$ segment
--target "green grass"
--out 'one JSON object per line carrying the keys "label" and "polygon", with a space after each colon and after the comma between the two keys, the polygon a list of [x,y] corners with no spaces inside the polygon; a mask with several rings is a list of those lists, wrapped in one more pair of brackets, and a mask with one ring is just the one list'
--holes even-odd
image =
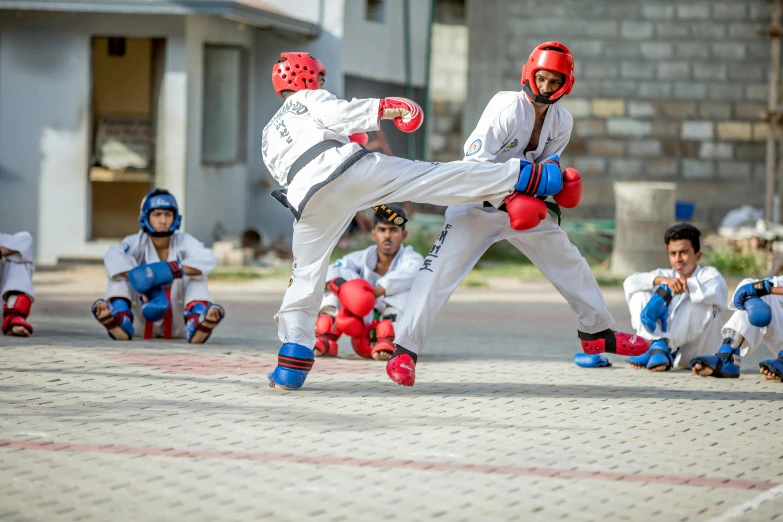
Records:
{"label": "green grass", "polygon": [[209,281],[226,282],[232,283],[235,282],[241,282],[271,278],[284,278],[290,276],[291,269],[287,266],[271,268],[263,267],[220,267],[214,270],[209,276]]}
{"label": "green grass", "polygon": [[760,278],[764,277],[767,271],[766,262],[763,257],[750,253],[728,249],[710,250],[705,250],[703,254],[702,266],[710,265],[717,269],[725,277],[744,277]]}

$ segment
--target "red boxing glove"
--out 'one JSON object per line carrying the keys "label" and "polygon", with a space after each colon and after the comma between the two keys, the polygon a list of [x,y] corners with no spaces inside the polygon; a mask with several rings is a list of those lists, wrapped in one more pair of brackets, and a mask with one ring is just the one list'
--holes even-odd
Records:
{"label": "red boxing glove", "polygon": [[354,337],[361,336],[365,329],[364,323],[362,318],[352,314],[344,308],[341,308],[335,318],[335,326],[342,332],[350,337]]}
{"label": "red boxing glove", "polygon": [[413,101],[405,98],[390,97],[380,100],[379,111],[379,118],[382,119],[392,120],[397,128],[402,131],[408,133],[413,132],[419,128],[422,124],[424,116],[421,107]]}
{"label": "red boxing glove", "polygon": [[365,325],[361,335],[357,336],[351,337],[351,344],[356,354],[363,358],[372,358],[372,348],[370,340],[370,336],[373,330],[375,330],[377,322],[373,321],[372,323]]}
{"label": "red boxing glove", "polygon": [[561,191],[553,197],[555,202],[562,207],[567,208],[574,208],[580,203],[583,191],[583,185],[580,173],[575,168],[567,168],[562,172],[563,186]]}
{"label": "red boxing glove", "polygon": [[[347,281],[342,278],[337,278],[329,282],[329,288],[338,298],[344,309],[356,316],[362,318],[371,312],[375,305],[376,300],[374,288],[365,280],[360,278]],[[341,328],[343,332],[348,333],[347,331]]]}
{"label": "red boxing glove", "polygon": [[546,204],[540,199],[522,194],[518,192],[515,192],[504,199],[511,226],[515,230],[523,231],[532,229],[539,225],[542,220],[546,218],[547,212]]}
{"label": "red boxing glove", "polygon": [[363,146],[366,146],[369,140],[368,134],[364,132],[359,132],[349,136],[349,141],[352,142],[357,143]]}

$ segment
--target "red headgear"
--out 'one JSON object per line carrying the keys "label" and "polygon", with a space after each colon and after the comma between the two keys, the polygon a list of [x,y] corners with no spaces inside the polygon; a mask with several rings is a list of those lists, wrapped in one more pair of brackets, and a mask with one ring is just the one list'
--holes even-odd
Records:
{"label": "red headgear", "polygon": [[283,91],[288,90],[297,91],[310,89],[314,90],[319,88],[318,77],[320,73],[326,74],[326,69],[320,61],[310,56],[309,53],[292,52],[290,53],[281,53],[281,59],[273,66],[272,75],[272,80],[273,86],[277,94],[281,97]]}
{"label": "red headgear", "polygon": [[[523,67],[521,81],[525,93],[535,102],[550,104],[558,101],[561,97],[570,93],[575,82],[573,56],[566,46],[558,42],[553,41],[540,44],[534,49],[527,62]],[[545,70],[564,74],[563,86],[549,97],[541,96],[535,82],[535,73],[540,70]]]}

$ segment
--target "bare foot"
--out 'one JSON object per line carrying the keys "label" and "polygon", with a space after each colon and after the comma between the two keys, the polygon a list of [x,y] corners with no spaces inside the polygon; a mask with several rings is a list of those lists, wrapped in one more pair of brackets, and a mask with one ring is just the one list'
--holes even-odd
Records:
{"label": "bare foot", "polygon": [[767,380],[777,381],[781,381],[781,379],[778,375],[771,371],[765,368],[760,368],[760,372],[764,377]]}
{"label": "bare foot", "polygon": [[29,337],[31,334],[29,330],[22,326],[18,325],[16,326],[12,326],[9,333],[7,335],[22,337]]}
{"label": "bare foot", "polygon": [[318,348],[317,347],[313,349],[314,353],[314,357],[321,357],[323,356],[323,352]]}
{"label": "bare foot", "polygon": [[665,364],[660,364],[648,369],[651,372],[659,372],[666,371],[667,365]]}
{"label": "bare foot", "polygon": [[[201,326],[206,329],[212,330],[216,327],[223,316],[222,310],[218,307],[215,306],[208,309],[203,321],[201,321]],[[204,332],[200,330],[196,330],[191,339],[191,344],[201,344],[205,342],[211,333],[212,332]]]}
{"label": "bare foot", "polygon": [[393,352],[385,351],[379,351],[372,354],[372,358],[377,361],[386,361],[390,360],[393,354]]}
{"label": "bare foot", "polygon": [[712,375],[713,371],[712,369],[700,363],[695,363],[692,369],[693,373],[700,376],[705,377]]}
{"label": "bare foot", "polygon": [[646,366],[644,365],[632,363],[629,362],[629,367],[635,370],[639,370],[646,369]]}
{"label": "bare foot", "polygon": [[[104,326],[114,321],[114,317],[112,316],[110,308],[107,302],[101,301],[95,305],[94,312],[99,322]],[[130,339],[127,333],[118,326],[111,328],[107,328],[108,331],[115,340],[128,340]]]}

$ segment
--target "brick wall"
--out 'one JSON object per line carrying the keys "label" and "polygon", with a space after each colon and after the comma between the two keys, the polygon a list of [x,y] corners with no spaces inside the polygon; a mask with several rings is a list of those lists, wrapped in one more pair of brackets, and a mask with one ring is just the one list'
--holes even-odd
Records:
{"label": "brick wall", "polygon": [[716,225],[727,210],[745,203],[763,207],[766,124],[759,122],[758,114],[766,109],[769,69],[769,39],[756,33],[757,28],[770,25],[768,0],[494,0],[466,0],[469,41],[468,99],[464,119],[464,129],[473,128],[488,100],[499,90],[519,90],[519,69],[535,45],[548,40],[562,40],[575,54],[577,83],[571,95],[561,103],[575,116],[574,133],[564,156],[565,163],[579,168],[587,182],[585,197],[578,211],[584,217],[612,217],[614,207],[611,183],[616,180],[658,180],[678,182],[678,199],[696,202],[696,220]]}

